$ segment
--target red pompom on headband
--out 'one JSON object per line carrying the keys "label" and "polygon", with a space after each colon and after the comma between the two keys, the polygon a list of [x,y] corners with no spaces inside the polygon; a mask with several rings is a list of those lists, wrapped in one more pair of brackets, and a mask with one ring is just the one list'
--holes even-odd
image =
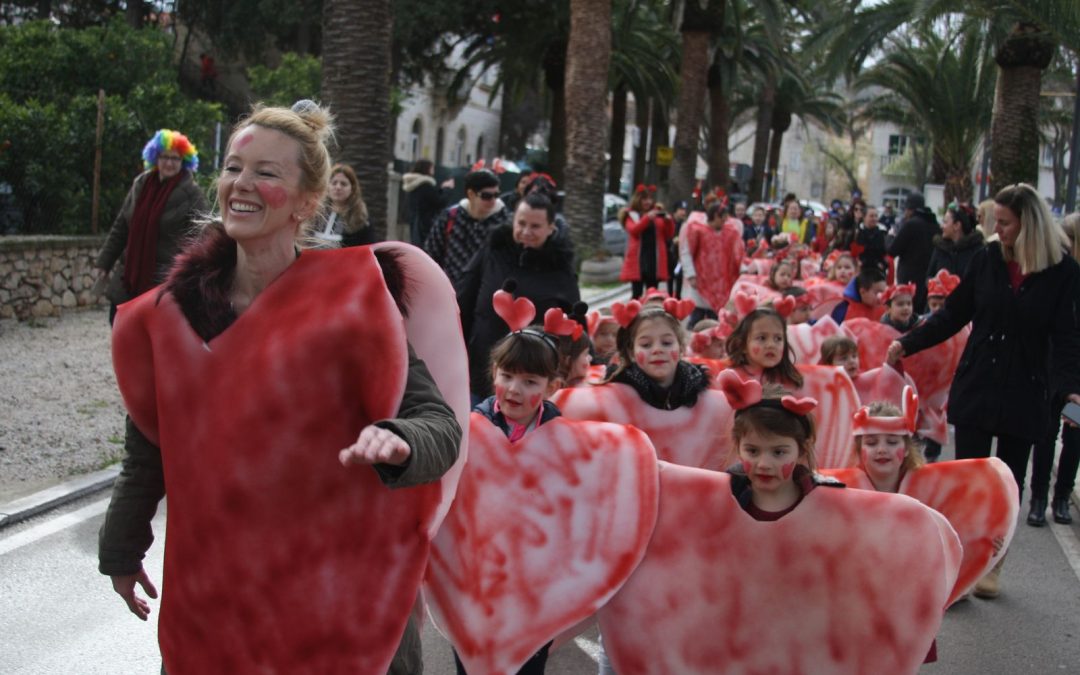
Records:
{"label": "red pompom on headband", "polygon": [[903,392],[902,416],[898,417],[870,416],[868,407],[864,406],[857,411],[853,418],[853,435],[858,436],[874,434],[909,435],[915,434],[918,409],[918,397],[910,386],[905,386]]}
{"label": "red pompom on headband", "polygon": [[638,184],[635,189],[635,193],[644,193],[646,192],[654,194],[656,193],[657,189],[656,185]]}

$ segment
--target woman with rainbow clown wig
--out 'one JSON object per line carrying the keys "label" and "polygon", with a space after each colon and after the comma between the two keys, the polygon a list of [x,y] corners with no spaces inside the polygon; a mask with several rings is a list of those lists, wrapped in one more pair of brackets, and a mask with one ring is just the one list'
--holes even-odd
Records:
{"label": "woman with rainbow clown wig", "polygon": [[117,306],[139,295],[162,282],[193,225],[196,216],[209,210],[205,195],[192,177],[198,166],[197,149],[186,136],[177,131],[162,129],[154,134],[142,151],[145,171],[135,178],[95,263],[99,271],[99,278],[109,277],[105,293],[111,302],[110,323],[115,315]]}

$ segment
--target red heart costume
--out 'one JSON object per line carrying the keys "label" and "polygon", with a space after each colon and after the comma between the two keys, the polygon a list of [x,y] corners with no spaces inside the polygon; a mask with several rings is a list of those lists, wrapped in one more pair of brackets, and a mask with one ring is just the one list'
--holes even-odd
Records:
{"label": "red heart costume", "polygon": [[901,409],[903,405],[903,391],[906,386],[910,386],[916,395],[920,393],[913,380],[908,376],[887,365],[883,365],[860,373],[854,381],[861,405],[867,406],[875,402],[888,402]]}
{"label": "red heart costume", "polygon": [[819,408],[813,412],[817,429],[817,438],[815,444],[816,467],[841,467],[853,464],[851,444],[852,417],[860,405],[854,385],[843,370],[837,367],[798,364],[797,368],[804,379],[803,387],[798,391],[798,396],[808,396],[819,401]]}
{"label": "red heart costume", "polygon": [[[118,384],[133,422],[161,451],[169,503],[159,636],[165,667],[171,674],[222,672],[385,672],[398,645],[425,567],[430,535],[452,494],[453,476],[429,485],[393,491],[383,485],[371,467],[342,468],[336,456],[371,422],[394,416],[402,398],[407,369],[406,328],[369,246],[331,251],[307,251],[280,275],[230,327],[206,344],[192,329],[171,295],[145,294],[120,308],[113,333],[113,355]],[[439,354],[430,349],[431,340],[420,336],[416,352],[427,360],[438,385],[461,389],[448,392],[447,402],[460,407],[465,399],[464,346],[451,311],[453,292],[430,260],[410,247],[399,247],[406,276],[435,294],[411,309],[425,315],[410,322],[439,328]]]}
{"label": "red heart costume", "polygon": [[830,316],[825,316],[812,325],[808,323],[797,324],[787,326],[787,337],[794,354],[794,359],[797,364],[817,365],[821,357],[821,345],[830,337],[841,335],[851,336],[844,326],[838,325]]}
{"label": "red heart costume", "polygon": [[655,447],[658,458],[678,464],[721,470],[731,460],[733,412],[722,392],[713,388],[702,392],[694,406],[663,410],[648,405],[631,386],[619,383],[608,383],[602,385],[559,390],[551,399],[566,418],[609,422],[634,426],[646,433]]}
{"label": "red heart costume", "polygon": [[771,673],[829,675],[845,673],[917,673],[938,629],[949,590],[955,581],[960,551],[956,535],[940,515],[915,501],[898,495],[822,487],[809,492],[795,510],[774,522],[757,522],[736,503],[727,474],[661,463],[659,517],[645,557],[627,583],[599,613],[605,648],[619,675],[654,673]]}
{"label": "red heart costume", "polygon": [[658,497],[657,464],[652,446],[644,433],[632,427],[555,418],[511,444],[502,431],[480,414],[472,414],[470,460],[464,472],[455,502],[433,543],[425,588],[430,609],[470,673],[514,673],[544,644],[591,616],[627,579],[644,554],[655,523]]}
{"label": "red heart costume", "polygon": [[[963,556],[958,576],[949,598],[950,604],[972,589],[979,579],[994,566],[1005,553],[1014,534],[1019,506],[1018,489],[1012,473],[1001,460],[993,457],[933,463],[905,473],[897,491],[914,498],[945,516],[957,533],[963,548]],[[861,467],[822,471],[840,480],[850,487],[868,490],[876,489]]]}

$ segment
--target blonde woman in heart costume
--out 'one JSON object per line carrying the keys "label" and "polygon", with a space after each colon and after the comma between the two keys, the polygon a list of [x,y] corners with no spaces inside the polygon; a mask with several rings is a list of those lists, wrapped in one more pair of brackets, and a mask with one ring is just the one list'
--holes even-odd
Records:
{"label": "blonde woman in heart costume", "polygon": [[[300,251],[298,246],[326,193],[331,164],[325,143],[333,128],[329,111],[303,100],[291,109],[258,107],[232,131],[217,188],[220,214],[183,253],[164,285],[119,308],[112,346],[117,378],[134,430],[100,537],[99,566],[133,613],[145,621],[151,606],[134,591],[137,584],[153,599],[157,593],[141,562],[153,538],[149,523],[165,492],[169,502],[159,640],[165,668],[171,675],[212,672],[412,672],[421,665],[419,635],[410,619],[438,510],[447,497],[439,480],[455,462],[463,431],[433,377],[445,367],[431,354],[431,372],[406,338],[406,326],[425,317],[409,317],[408,310],[431,305],[420,285],[428,261],[412,248]],[[450,355],[465,355],[451,320],[426,328],[442,335]],[[458,391],[448,392],[458,404],[465,400],[465,369],[460,367]],[[453,292],[446,281],[442,303],[447,304]]]}

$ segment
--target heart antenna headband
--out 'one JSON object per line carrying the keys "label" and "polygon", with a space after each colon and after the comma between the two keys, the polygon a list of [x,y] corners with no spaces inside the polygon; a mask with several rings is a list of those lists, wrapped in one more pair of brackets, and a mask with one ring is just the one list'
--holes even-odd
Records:
{"label": "heart antenna headband", "polygon": [[942,269],[932,278],[928,281],[927,288],[927,295],[931,296],[948,297],[956,288],[960,282],[960,277],[950,273],[946,270]]}
{"label": "heart antenna headband", "polygon": [[761,383],[756,380],[742,380],[734,370],[723,370],[718,378],[718,384],[733,409],[739,414],[751,408],[759,406],[785,410],[787,412],[804,418],[816,408],[818,404],[816,399],[808,397],[799,398],[789,395],[785,395],[778,399],[770,398],[763,398]]}
{"label": "heart antenna headband", "polygon": [[565,337],[569,337],[575,342],[580,339],[584,331],[583,326],[570,316],[566,314],[559,308],[550,308],[545,312],[543,325],[545,333]]}
{"label": "heart antenna headband", "polygon": [[874,434],[907,435],[913,435],[917,429],[918,397],[913,388],[905,385],[902,396],[902,411],[901,416],[870,416],[869,407],[864,406],[857,411],[853,418],[853,435],[858,436]]}
{"label": "heart antenna headband", "polygon": [[611,306],[612,316],[622,329],[627,329],[640,312],[643,304],[636,300],[632,300],[627,303],[616,302]]}
{"label": "heart antenna headband", "polygon": [[528,298],[522,297],[515,299],[512,294],[516,287],[516,280],[508,279],[504,284],[502,289],[495,292],[492,300],[493,308],[498,316],[505,322],[512,332],[519,332],[530,324],[536,316],[536,307]]}
{"label": "heart antenna headband", "polygon": [[915,294],[915,284],[911,283],[906,284],[894,285],[887,288],[881,297],[881,302],[884,304],[892,301],[896,296],[904,294],[914,296]]}

